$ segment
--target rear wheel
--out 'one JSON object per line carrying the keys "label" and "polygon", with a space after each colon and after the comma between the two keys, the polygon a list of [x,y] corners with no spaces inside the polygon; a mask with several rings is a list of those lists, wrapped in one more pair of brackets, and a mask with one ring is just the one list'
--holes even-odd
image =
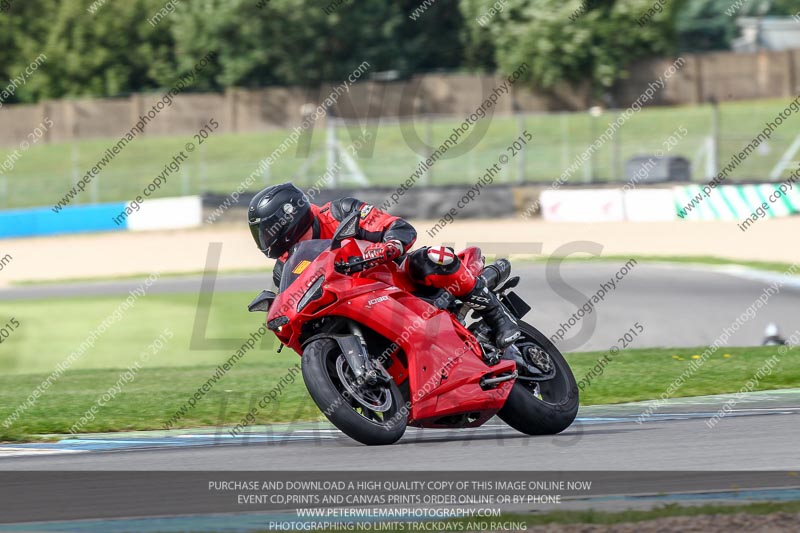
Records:
{"label": "rear wheel", "polygon": [[541,369],[543,357],[551,365],[546,374],[552,373],[553,377],[545,381],[535,381],[527,378],[536,376],[526,375],[520,368],[520,375],[515,383],[503,408],[499,411],[498,416],[510,426],[519,431],[531,435],[550,435],[559,433],[571,425],[577,415],[579,400],[578,390],[572,371],[561,353],[549,339],[531,325],[520,321],[522,337],[515,343],[522,348],[525,357],[533,356],[532,363]]}
{"label": "rear wheel", "polygon": [[339,429],[353,439],[366,445],[379,445],[392,444],[401,438],[406,428],[407,414],[400,391],[393,380],[379,381],[374,384],[363,383],[358,380],[346,360],[336,341],[325,338],[310,342],[304,350],[302,357],[302,373],[307,388],[313,400],[326,417]]}

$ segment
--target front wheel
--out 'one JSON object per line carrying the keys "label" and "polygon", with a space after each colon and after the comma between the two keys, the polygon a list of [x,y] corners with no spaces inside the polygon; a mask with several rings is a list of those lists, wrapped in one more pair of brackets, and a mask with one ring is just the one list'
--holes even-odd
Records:
{"label": "front wheel", "polygon": [[521,337],[515,344],[544,352],[555,370],[552,378],[546,381],[525,380],[526,375],[522,373],[515,383],[503,408],[498,412],[498,416],[511,427],[529,435],[551,435],[559,433],[569,427],[577,416],[579,401],[578,389],[571,369],[561,353],[549,339],[531,325],[520,321]]}
{"label": "front wheel", "polygon": [[373,385],[359,381],[348,364],[337,342],[331,339],[323,338],[310,343],[305,347],[302,357],[302,373],[307,388],[313,400],[326,417],[340,430],[353,439],[367,445],[381,445],[392,444],[401,438],[406,428],[407,418],[407,410],[403,402],[401,393],[393,380],[379,381]]}

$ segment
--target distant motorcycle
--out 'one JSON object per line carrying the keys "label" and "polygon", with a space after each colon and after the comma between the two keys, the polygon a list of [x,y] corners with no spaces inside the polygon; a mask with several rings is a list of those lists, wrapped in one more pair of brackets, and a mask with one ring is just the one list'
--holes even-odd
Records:
{"label": "distant motorcycle", "polygon": [[[284,266],[278,294],[264,290],[249,306],[250,311],[267,311],[267,327],[275,333],[279,340],[302,356],[302,373],[309,393],[321,411],[339,429],[355,440],[368,445],[392,444],[401,438],[407,426],[434,428],[479,427],[496,414],[516,430],[531,435],[557,434],[570,426],[577,414],[579,398],[573,374],[559,350],[538,330],[520,320],[521,338],[502,352],[494,345],[492,331],[481,318],[467,326],[468,307],[444,290],[419,290],[393,261],[382,264],[363,258],[362,251],[371,243],[355,240],[358,212],[340,223],[332,240],[309,240],[296,244]],[[457,255],[474,275],[481,275],[509,312],[520,319],[531,309],[512,289],[520,282],[518,277],[509,279],[511,263],[503,258],[485,267],[479,248],[470,247]]]}

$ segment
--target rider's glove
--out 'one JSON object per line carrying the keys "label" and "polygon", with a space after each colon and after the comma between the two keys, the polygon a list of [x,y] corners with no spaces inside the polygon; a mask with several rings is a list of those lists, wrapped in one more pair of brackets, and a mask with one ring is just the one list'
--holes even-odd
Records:
{"label": "rider's glove", "polygon": [[366,248],[363,255],[365,259],[371,260],[375,260],[380,263],[388,262],[402,255],[403,251],[403,247],[401,242],[397,240],[391,240],[391,241],[372,244]]}

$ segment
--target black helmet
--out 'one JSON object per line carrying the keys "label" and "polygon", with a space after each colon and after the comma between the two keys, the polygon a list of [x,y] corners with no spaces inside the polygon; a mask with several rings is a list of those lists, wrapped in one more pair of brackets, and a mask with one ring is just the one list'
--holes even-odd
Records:
{"label": "black helmet", "polygon": [[251,233],[259,249],[269,258],[278,258],[291,248],[298,240],[312,225],[313,217],[309,201],[301,190],[290,183],[286,183],[278,185],[267,187],[255,195],[249,204],[248,217]]}

